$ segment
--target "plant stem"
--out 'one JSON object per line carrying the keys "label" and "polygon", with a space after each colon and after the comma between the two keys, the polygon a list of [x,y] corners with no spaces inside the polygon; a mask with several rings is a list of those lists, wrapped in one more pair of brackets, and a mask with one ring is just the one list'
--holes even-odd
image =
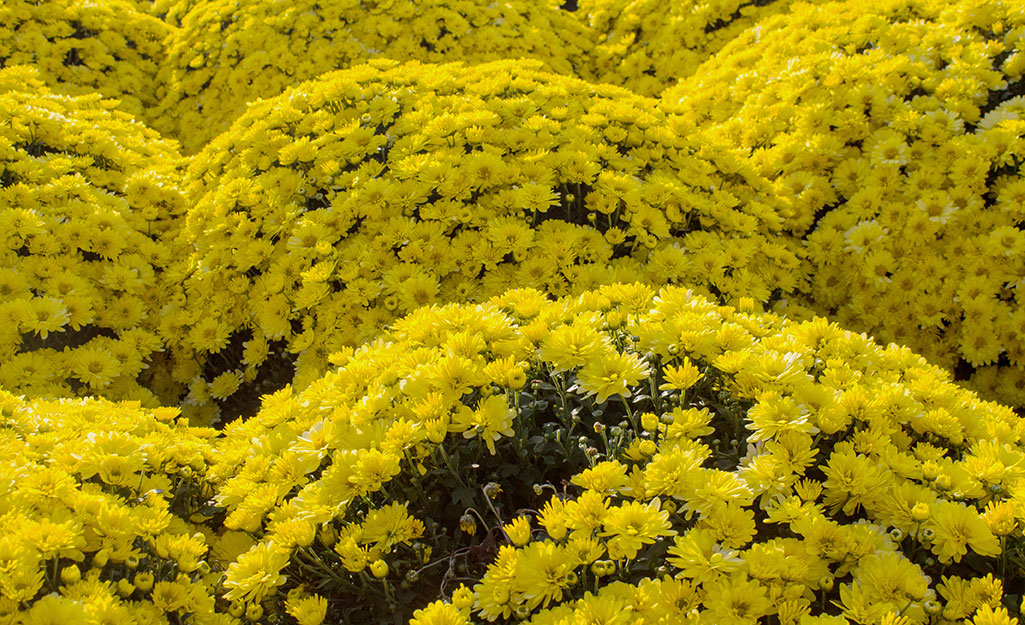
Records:
{"label": "plant stem", "polygon": [[626,399],[623,395],[617,395],[620,399],[626,410],[627,415],[630,422],[634,430],[635,434],[639,434],[640,431],[634,415],[632,410],[629,405],[628,401]]}

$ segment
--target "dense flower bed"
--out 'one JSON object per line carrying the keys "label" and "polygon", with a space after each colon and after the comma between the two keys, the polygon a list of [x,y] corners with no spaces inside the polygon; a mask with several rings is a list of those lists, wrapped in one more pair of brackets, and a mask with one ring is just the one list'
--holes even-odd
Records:
{"label": "dense flower bed", "polygon": [[79,0],[5,0],[0,9],[0,68],[16,65],[34,65],[46,83],[64,93],[86,95],[95,92],[121,101],[121,108],[138,116],[157,104],[161,95],[155,80],[165,53],[164,41],[172,31],[168,25],[138,9],[133,0],[104,0],[98,3]]}
{"label": "dense flower bed", "polygon": [[623,86],[643,95],[656,96],[691,75],[707,60],[733,39],[768,16],[788,12],[793,0],[714,0],[709,2],[648,0],[580,0],[576,14],[587,26],[595,45],[581,59],[579,72],[589,79]]}
{"label": "dense flower bed", "polygon": [[175,27],[180,27],[186,15],[195,7],[203,2],[203,0],[136,0],[140,10],[149,14],[153,15]]}
{"label": "dense flower bed", "polygon": [[72,97],[51,93],[40,81],[36,73],[26,68],[0,69],[0,286],[0,386],[6,390],[37,396],[103,395],[115,399],[136,398],[156,405],[154,394],[139,384],[149,362],[162,350],[155,317],[174,287],[161,283],[161,273],[170,258],[164,239],[171,236],[184,212],[185,200],[178,188],[181,160],[175,147],[97,95]]}
{"label": "dense flower bed", "polygon": [[476,62],[523,57],[541,60],[549,70],[569,74],[575,70],[571,60],[584,54],[591,41],[580,24],[570,16],[545,2],[514,0],[498,3],[481,0],[457,0],[345,2],[293,1],[284,11],[281,4],[272,0],[213,0],[199,4],[182,18],[181,28],[168,41],[168,58],[162,69],[167,89],[155,126],[179,138],[187,152],[196,152],[209,140],[226,129],[253,99],[279,95],[286,87],[375,58],[445,62],[457,61]]}
{"label": "dense flower bed", "polygon": [[934,2],[887,0],[805,5],[788,15],[768,19],[740,36],[702,70],[665,95],[665,107],[678,111],[703,132],[750,150],[753,165],[776,183],[777,196],[790,204],[788,228],[805,236],[814,278],[805,303],[847,327],[910,346],[940,365],[974,374],[973,381],[986,395],[1025,406],[1025,313],[1019,293],[1025,273],[1025,241],[1021,166],[1025,157],[1023,106],[1025,59],[1019,51],[1025,20],[1020,4],[1013,2]]}
{"label": "dense flower bed", "polygon": [[52,624],[119,623],[166,623],[184,618],[195,624],[226,625],[233,620],[216,609],[218,579],[224,569],[218,563],[222,542],[210,526],[212,489],[204,477],[213,452],[210,440],[217,432],[188,427],[171,407],[143,411],[137,404],[68,399],[27,402],[0,389],[0,422],[2,429],[0,520],[0,621],[7,623]]}
{"label": "dense flower bed", "polygon": [[180,382],[190,385],[189,404],[205,410],[238,392],[253,396],[249,382],[273,378],[292,379],[290,360],[296,359],[296,384],[306,385],[325,370],[330,352],[371,338],[395,317],[434,302],[478,301],[516,286],[533,286],[558,296],[619,280],[696,284],[727,299],[750,297],[766,302],[774,292],[790,293],[802,279],[794,242],[777,236],[779,221],[765,182],[747,172],[731,150],[709,142],[692,142],[677,120],[653,112],[656,102],[621,90],[545,73],[526,61],[435,66],[382,61],[329,75],[257,104],[193,160],[189,171],[191,207],[176,256],[192,260],[181,272],[187,300],[164,315],[165,340],[175,354]]}
{"label": "dense flower bed", "polygon": [[447,1],[360,0],[13,0],[0,9],[0,625],[316,625],[350,623],[592,625],[1019,625],[1025,608],[1025,317],[1016,292],[1025,284],[1023,0],[717,0],[660,4],[642,0]]}

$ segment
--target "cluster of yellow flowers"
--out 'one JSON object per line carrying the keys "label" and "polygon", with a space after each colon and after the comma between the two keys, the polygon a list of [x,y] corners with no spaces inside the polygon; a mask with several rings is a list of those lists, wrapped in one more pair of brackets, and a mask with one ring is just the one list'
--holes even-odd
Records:
{"label": "cluster of yellow flowers", "polygon": [[1025,417],[956,384],[953,378],[1013,406],[1025,406],[1025,138],[1025,0],[714,0],[659,4],[649,0],[349,0],[10,0],[0,6],[0,545],[0,625],[271,625],[410,621],[410,625],[531,624],[1019,625],[1025,581]]}
{"label": "cluster of yellow flowers", "polygon": [[616,281],[696,284],[724,298],[752,297],[764,303],[774,291],[791,294],[803,280],[794,241],[773,234],[780,222],[763,179],[749,173],[729,147],[691,140],[676,118],[652,113],[656,102],[627,92],[541,72],[537,63],[504,61],[474,66],[402,64],[380,61],[332,74],[252,105],[236,125],[193,159],[188,173],[190,209],[175,256],[191,261],[179,269],[187,298],[163,316],[164,338],[175,354],[177,381],[190,385],[189,404],[208,410],[254,380],[266,379],[265,362],[284,361],[292,377],[285,351],[297,354],[295,384],[303,387],[325,371],[331,351],[372,338],[393,318],[433,302],[478,301],[513,287],[537,287],[557,296]]}
{"label": "cluster of yellow flowers", "polygon": [[[721,307],[680,287],[650,288],[639,284],[610,286],[554,302],[532,289],[513,291],[482,304],[423,308],[397,322],[383,339],[337,356],[340,367],[299,394],[287,389],[268,398],[258,416],[228,425],[210,474],[229,529],[261,537],[228,568],[225,585],[238,613],[256,604],[267,614],[282,614],[305,587],[331,588],[321,606],[329,616],[358,603],[369,611],[365,585],[383,585],[385,596],[468,548],[478,520],[460,519],[462,542],[446,543],[460,487],[483,486],[492,542],[477,547],[497,554],[478,583],[420,611],[414,623],[531,618],[534,623],[574,622],[583,615],[630,614],[626,622],[752,623],[770,614],[783,623],[848,623],[1013,622],[1002,605],[1004,577],[1019,583],[1025,520],[1025,419],[954,385],[946,373],[905,348],[880,345],[819,318],[801,323],[739,307]],[[517,459],[548,419],[565,422],[567,438],[588,450],[564,456],[556,471],[577,489],[541,501],[488,458]],[[533,518],[513,515],[515,510],[538,509]],[[546,393],[552,400],[546,408],[535,404]]]}
{"label": "cluster of yellow flowers", "polygon": [[140,10],[156,17],[168,23],[173,27],[181,27],[185,17],[196,5],[201,4],[204,0],[136,0]]}
{"label": "cluster of yellow flowers", "polygon": [[17,67],[0,70],[0,304],[0,388],[40,396],[102,395],[118,399],[136,398],[155,405],[157,399],[138,382],[148,362],[163,348],[152,319],[170,289],[160,283],[161,271],[168,261],[168,248],[162,239],[172,233],[184,211],[184,197],[177,187],[180,159],[175,147],[97,95],[73,97],[48,92],[33,69]]}
{"label": "cluster of yellow flowers", "polygon": [[0,68],[16,65],[33,65],[48,85],[65,93],[76,95],[99,94],[122,101],[121,108],[135,115],[154,111],[160,97],[154,83],[165,54],[164,42],[173,30],[160,20],[140,11],[132,0],[105,0],[101,3],[78,0],[5,0],[0,9]]}
{"label": "cluster of yellow flowers", "polygon": [[847,327],[910,346],[936,364],[976,373],[972,383],[988,396],[1025,406],[1025,306],[1019,292],[1025,272],[1025,190],[1020,168],[1024,160],[1025,58],[1020,50],[1025,25],[1021,2],[992,0],[964,2],[887,0],[800,6],[790,14],[768,19],[739,36],[700,72],[665,94],[664,107],[681,112],[700,131],[750,150],[752,165],[775,183],[777,197],[792,205],[789,229],[804,238],[814,278],[804,303]]}
{"label": "cluster of yellow flowers", "polygon": [[654,97],[696,72],[699,67],[733,39],[768,16],[788,11],[794,0],[714,0],[703,2],[665,2],[661,0],[580,0],[576,15],[586,23],[594,43],[587,56],[579,64],[578,73],[587,79],[624,86],[640,94]]}
{"label": "cluster of yellow flowers", "polygon": [[546,0],[513,0],[497,3],[486,0],[381,0],[325,3],[314,0],[295,0],[285,8],[273,0],[214,0],[198,4],[182,18],[181,26],[168,41],[168,57],[161,70],[167,94],[157,113],[156,127],[180,139],[187,152],[192,153],[226,129],[252,100],[279,95],[284,89],[334,70],[346,68],[376,57],[429,62],[465,61],[471,63],[523,57],[541,60],[547,70],[568,74],[575,73],[572,59],[584,56],[591,41],[581,23]]}
{"label": "cluster of yellow flowers", "polygon": [[[511,434],[514,412],[509,395],[524,384],[528,344],[517,336],[509,318],[493,307],[451,306],[444,308],[426,308],[397,323],[389,339],[339,356],[342,367],[298,394],[288,388],[266,399],[257,417],[227,425],[219,445],[219,463],[211,469],[218,504],[227,510],[226,527],[259,536],[261,540],[227,569],[226,597],[247,607],[262,602],[269,614],[285,612],[282,593],[275,594],[276,585],[331,585],[329,596],[335,609],[360,597],[361,578],[400,578],[413,566],[423,566],[430,553],[412,551],[412,543],[424,534],[423,513],[444,496],[428,471],[458,460],[462,443],[451,440],[451,458],[441,445],[449,432],[477,440],[494,452],[496,441]],[[475,391],[480,399],[468,404],[460,400]],[[297,574],[282,576],[282,570],[290,564]],[[399,495],[410,497],[412,503],[402,504]],[[401,556],[402,563],[387,562]]]}
{"label": "cluster of yellow flowers", "polygon": [[230,625],[239,621],[215,610],[217,583],[222,571],[207,551],[218,538],[205,523],[212,491],[204,476],[213,449],[209,440],[217,432],[190,427],[177,417],[178,409],[141,410],[137,403],[112,403],[95,399],[27,402],[0,389],[0,423],[2,430],[0,521],[0,622],[30,625],[112,623],[166,624],[186,617],[192,624]]}

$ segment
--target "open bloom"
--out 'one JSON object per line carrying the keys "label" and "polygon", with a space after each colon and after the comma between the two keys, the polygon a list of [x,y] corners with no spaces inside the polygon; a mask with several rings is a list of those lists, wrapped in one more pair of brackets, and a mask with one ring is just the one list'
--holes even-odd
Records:
{"label": "open bloom", "polygon": [[644,361],[634,354],[613,352],[600,355],[591,359],[583,366],[578,374],[578,388],[585,392],[586,396],[596,395],[599,403],[606,401],[612,395],[620,395],[627,398],[631,395],[630,386],[635,385],[650,374],[650,369]]}

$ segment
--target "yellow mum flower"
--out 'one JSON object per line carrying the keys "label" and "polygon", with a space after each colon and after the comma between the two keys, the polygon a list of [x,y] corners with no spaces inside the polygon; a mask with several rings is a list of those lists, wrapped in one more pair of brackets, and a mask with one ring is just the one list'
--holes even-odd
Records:
{"label": "yellow mum flower", "polygon": [[681,365],[677,366],[667,366],[662,370],[666,381],[658,387],[661,391],[676,390],[684,391],[690,388],[705,376],[693,364],[690,359],[685,356]]}
{"label": "yellow mum flower", "polygon": [[514,432],[512,426],[515,411],[511,409],[503,395],[494,395],[482,401],[474,411],[464,417],[456,417],[455,422],[461,427],[468,427],[463,432],[463,437],[468,439],[479,436],[485,444],[492,455],[496,453],[495,443],[503,437],[513,436]]}
{"label": "yellow mum flower", "polygon": [[980,555],[990,557],[998,556],[1001,552],[1000,541],[987,526],[982,516],[973,508],[961,503],[939,500],[931,508],[931,513],[925,527],[931,528],[935,533],[931,546],[932,550],[942,562],[959,562],[967,553],[969,547]]}
{"label": "yellow mum flower", "polygon": [[280,572],[288,563],[291,555],[288,550],[282,549],[271,540],[258,544],[242,555],[228,567],[224,584],[227,590],[224,597],[230,601],[243,601],[247,603],[258,603],[270,592],[286,582],[288,578]]}
{"label": "yellow mum flower", "polygon": [[613,351],[606,354],[599,354],[589,359],[577,374],[577,387],[587,397],[595,395],[597,403],[604,403],[611,395],[619,395],[625,398],[631,395],[630,386],[635,386],[650,374],[650,368],[641,358],[634,354]]}
{"label": "yellow mum flower", "polygon": [[728,578],[721,579],[706,586],[707,593],[703,602],[710,618],[717,623],[745,623],[756,622],[759,618],[773,612],[773,604],[769,598],[767,588],[756,580],[749,579],[744,574],[735,574]]}
{"label": "yellow mum flower", "polygon": [[610,508],[603,520],[603,531],[600,536],[609,537],[608,547],[611,558],[618,560],[623,558],[630,559],[635,558],[639,549],[645,545],[653,544],[659,537],[676,535],[676,531],[671,529],[667,512],[660,509],[660,501],[656,498],[645,504],[635,501],[627,502],[617,507]]}
{"label": "yellow mum flower", "polygon": [[521,588],[528,607],[532,609],[539,605],[546,607],[552,600],[561,601],[564,591],[577,582],[577,576],[573,569],[576,565],[559,546],[551,541],[532,543],[517,554],[516,567],[516,584]]}
{"label": "yellow mum flower", "polygon": [[416,610],[413,614],[413,618],[409,621],[410,625],[469,625],[470,622],[466,614],[454,605],[440,601],[434,601],[426,607]]}
{"label": "yellow mum flower", "polygon": [[617,461],[604,461],[579,473],[571,479],[572,483],[585,489],[607,494],[611,494],[624,488],[628,485],[627,472],[627,467]]}
{"label": "yellow mum flower", "polygon": [[298,625],[321,625],[325,618],[328,606],[327,600],[323,597],[317,594],[295,600],[289,599],[285,604],[286,610],[289,615],[296,619]]}
{"label": "yellow mum flower", "polygon": [[509,538],[514,546],[521,547],[530,541],[531,531],[529,518],[525,516],[518,516],[509,523],[503,526],[503,530]]}
{"label": "yellow mum flower", "polygon": [[708,529],[692,529],[675,539],[673,546],[669,547],[667,561],[681,571],[677,576],[692,579],[698,583],[711,582],[741,569],[743,562],[737,551],[721,548],[716,539],[715,531]]}
{"label": "yellow mum flower", "polygon": [[539,358],[551,364],[554,371],[565,371],[584,365],[598,354],[609,350],[611,344],[608,338],[601,334],[590,325],[583,322],[579,322],[560,326],[549,333],[542,342],[539,352]]}

